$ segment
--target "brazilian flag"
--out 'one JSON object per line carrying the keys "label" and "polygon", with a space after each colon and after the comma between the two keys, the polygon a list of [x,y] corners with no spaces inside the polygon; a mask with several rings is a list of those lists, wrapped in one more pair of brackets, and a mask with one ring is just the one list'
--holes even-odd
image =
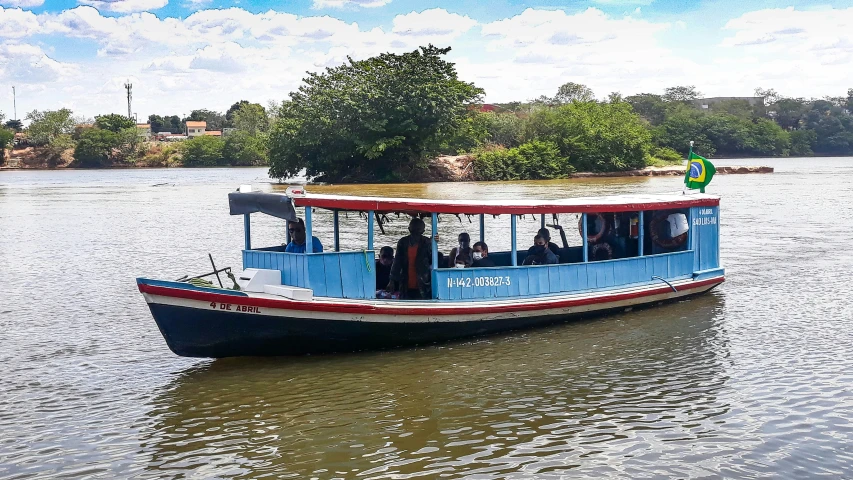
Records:
{"label": "brazilian flag", "polygon": [[714,165],[709,161],[703,157],[696,154],[691,151],[689,156],[686,174],[684,182],[687,188],[694,189],[699,189],[701,193],[705,193],[705,186],[709,184],[716,171]]}

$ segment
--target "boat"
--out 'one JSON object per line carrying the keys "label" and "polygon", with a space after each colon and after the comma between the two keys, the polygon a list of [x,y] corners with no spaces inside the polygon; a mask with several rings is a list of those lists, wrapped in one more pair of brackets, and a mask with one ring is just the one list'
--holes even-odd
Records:
{"label": "boat", "polygon": [[[708,292],[726,279],[719,255],[719,197],[707,194],[647,195],[493,201],[366,197],[307,193],[303,187],[291,187],[284,193],[255,192],[244,186],[229,195],[230,214],[244,216],[243,271],[233,277],[240,290],[190,282],[137,278],[137,284],[169,348],[177,355],[195,357],[298,355],[396,348],[475,337],[654,305]],[[390,214],[422,218],[431,231],[430,291],[421,299],[377,298],[375,258],[375,225]],[[479,239],[485,242],[485,222],[505,222],[511,238],[511,249],[487,254],[496,266],[477,268],[444,268],[440,262],[436,234],[440,217],[465,215],[479,219]],[[562,247],[557,264],[523,265],[527,252],[518,248],[517,227],[520,216],[533,216],[545,227],[547,221],[578,217],[577,227],[581,245]],[[287,253],[285,245],[252,247],[250,215],[262,213],[290,222],[296,220],[301,212],[307,240],[304,253]],[[365,218],[363,250],[341,251],[339,214],[358,211]],[[312,213],[326,209],[322,217],[332,219],[334,240],[329,251],[312,252]]]}

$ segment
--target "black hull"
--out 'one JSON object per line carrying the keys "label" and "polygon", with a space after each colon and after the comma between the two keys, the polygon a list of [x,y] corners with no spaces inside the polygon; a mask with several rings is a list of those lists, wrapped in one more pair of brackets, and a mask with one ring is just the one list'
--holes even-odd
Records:
{"label": "black hull", "polygon": [[[149,308],[170,349],[177,355],[189,357],[217,358],[239,356],[287,356],[388,349],[430,344],[558,323],[585,317],[601,316],[614,311],[623,311],[625,306],[576,314],[544,315],[479,321],[419,323],[412,322],[400,323],[331,320],[253,315],[151,303]],[[669,301],[687,298],[683,296]]]}

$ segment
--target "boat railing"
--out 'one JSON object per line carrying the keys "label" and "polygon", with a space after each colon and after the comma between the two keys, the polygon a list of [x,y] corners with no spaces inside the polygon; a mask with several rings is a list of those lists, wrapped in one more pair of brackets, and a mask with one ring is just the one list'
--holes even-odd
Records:
{"label": "boat railing", "polygon": [[535,296],[614,287],[618,286],[653,282],[652,276],[659,276],[669,279],[688,278],[694,273],[694,251],[689,250],[673,253],[582,263],[530,266],[519,266],[455,269],[436,269],[433,274],[433,297],[442,300],[459,300]]}
{"label": "boat railing", "polygon": [[269,269],[282,271],[282,284],[312,289],[315,296],[358,299],[375,298],[375,278],[374,251],[370,250],[351,252],[335,252],[307,254],[300,254],[266,250],[243,250],[243,268]]}

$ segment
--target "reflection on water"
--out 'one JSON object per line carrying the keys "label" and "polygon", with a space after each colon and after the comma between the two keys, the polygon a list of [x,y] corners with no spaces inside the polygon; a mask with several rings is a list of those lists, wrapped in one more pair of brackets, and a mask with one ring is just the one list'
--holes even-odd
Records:
{"label": "reflection on water", "polygon": [[310,473],[344,477],[407,478],[411,475],[477,475],[500,478],[513,471],[534,474],[575,470],[584,475],[629,474],[633,464],[661,475],[691,476],[701,470],[701,464],[667,465],[659,463],[663,455],[689,454],[693,442],[716,438],[730,408],[718,393],[726,384],[726,335],[718,323],[723,301],[717,294],[691,300],[691,317],[674,316],[677,305],[602,320],[415,351],[296,359],[236,359],[217,361],[182,373],[156,398],[150,414],[156,421],[140,443],[153,456],[148,468],[155,472],[205,468],[208,475],[253,478],[269,471],[285,478],[303,478]]}
{"label": "reflection on water", "polygon": [[[851,230],[843,208],[853,203],[851,159],[739,160],[773,165],[774,175],[719,175],[708,190],[722,195],[721,254],[728,280],[710,294],[668,305],[468,342],[389,352],[290,359],[185,360],[170,353],[135,286],[134,276],[170,278],[209,270],[208,252],[222,266],[239,267],[243,218],[228,216],[226,194],[245,182],[275,190],[261,169],[0,172],[0,278],[4,279],[0,315],[0,478],[440,478],[684,478],[853,477],[853,304],[850,300]],[[311,186],[311,191],[449,198],[552,198],[615,193],[661,193],[681,190],[679,177],[533,182],[371,186]],[[258,215],[252,229],[254,245],[274,245],[284,240],[284,222]],[[364,249],[366,220],[352,214],[342,219],[342,245],[351,249]],[[460,230],[477,231],[465,217],[441,216],[441,249],[449,251]],[[508,248],[509,217],[487,218],[487,240],[493,249]],[[405,230],[405,219],[392,217],[384,236],[377,231],[377,244],[393,244]],[[331,227],[325,213],[318,213],[315,234],[331,246]],[[538,229],[538,218],[520,220],[520,246]],[[575,227],[566,229],[571,243],[579,240]],[[571,227],[577,221],[568,214],[559,221]]]}

